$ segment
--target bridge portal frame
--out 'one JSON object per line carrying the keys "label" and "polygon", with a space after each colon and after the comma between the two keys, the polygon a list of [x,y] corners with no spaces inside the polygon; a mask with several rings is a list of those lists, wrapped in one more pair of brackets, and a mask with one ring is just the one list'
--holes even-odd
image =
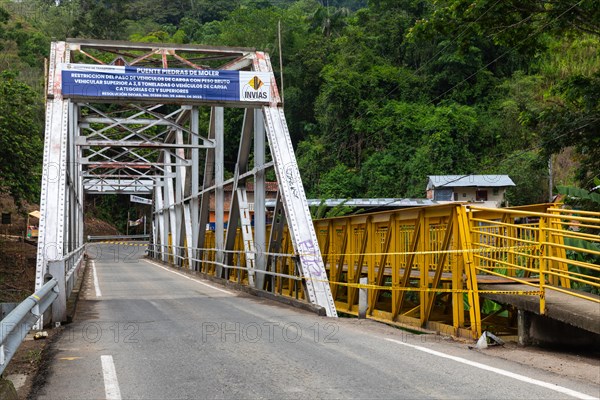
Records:
{"label": "bridge portal frame", "polygon": [[[265,201],[265,177],[267,170],[273,168],[277,179],[282,210],[287,221],[298,266],[308,300],[312,303],[324,307],[329,317],[337,315],[289,134],[268,54],[253,49],[224,47],[68,39],[64,42],[52,42],[48,78],[44,163],[40,204],[41,212],[36,273],[36,290],[42,286],[48,275],[48,262],[60,259],[84,244],[84,194],[116,193],[153,195],[152,253],[163,260],[180,259],[179,265],[198,271],[207,246],[206,229],[212,196],[215,207],[216,261],[218,276],[227,277],[239,227],[241,231],[249,284],[260,289],[265,288],[268,255],[278,244],[267,240]],[[72,62],[101,65],[143,65],[155,68],[181,67],[199,69],[213,69],[262,72],[270,75],[271,103],[191,100],[67,97],[62,95],[62,65]],[[237,159],[232,178],[226,180],[224,114],[225,107],[245,108]],[[246,188],[248,179],[253,179],[255,186],[255,224],[251,227]],[[210,107],[210,120],[207,135],[200,135],[200,114],[203,107]],[[227,188],[231,188],[232,197],[227,232],[224,228],[224,196]],[[181,251],[181,258],[173,258],[173,251]],[[271,160],[267,162],[266,149],[268,143]],[[108,110],[106,104],[115,105]]]}

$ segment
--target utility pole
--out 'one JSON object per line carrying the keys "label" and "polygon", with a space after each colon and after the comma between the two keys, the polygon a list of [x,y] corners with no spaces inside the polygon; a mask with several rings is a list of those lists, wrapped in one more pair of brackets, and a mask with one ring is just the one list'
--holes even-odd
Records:
{"label": "utility pole", "polygon": [[279,56],[280,70],[281,90],[281,94],[282,108],[284,104],[284,82],[283,71],[282,50],[281,28],[281,20],[279,20],[278,23],[278,38]]}
{"label": "utility pole", "polygon": [[553,167],[552,156],[551,154],[548,161],[549,185],[549,202],[553,202]]}

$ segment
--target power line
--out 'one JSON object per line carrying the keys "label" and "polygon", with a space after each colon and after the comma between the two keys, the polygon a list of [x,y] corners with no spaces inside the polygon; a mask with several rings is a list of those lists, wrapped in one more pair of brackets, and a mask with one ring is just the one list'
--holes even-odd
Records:
{"label": "power line", "polygon": [[[438,55],[442,53],[453,43],[459,39],[468,29],[496,6],[501,1],[497,1],[487,9],[475,20],[468,24],[466,28],[457,36],[450,41],[444,48],[435,54],[415,71],[410,71],[411,76],[418,77],[417,73],[434,60]],[[401,86],[398,84],[398,85],[374,104],[378,105],[389,99],[389,96]],[[369,135],[364,139],[370,138],[378,134],[383,132],[383,130],[379,130]],[[469,79],[474,75],[480,72],[488,66],[497,61],[501,56],[485,67],[482,68],[468,78]],[[354,118],[356,120],[360,120],[368,111],[364,111]],[[351,128],[352,123],[347,121],[347,125],[337,131],[344,130]],[[516,45],[503,54],[503,56],[516,48]],[[457,84],[442,95],[444,95],[458,86]],[[530,16],[522,19],[518,24],[530,18]],[[357,144],[349,147],[356,147]],[[438,96],[435,100],[442,96]],[[433,102],[432,100],[428,104]]]}
{"label": "power line", "polygon": [[[458,36],[453,39],[440,50],[431,57],[423,64],[416,69],[412,74],[415,78],[419,72],[433,61],[436,57],[442,53],[465,34],[469,30],[471,26],[477,22],[497,5],[501,0],[497,0],[494,4],[487,9],[475,20],[471,22],[462,30]],[[400,85],[398,85],[383,97],[386,98],[400,88]]]}
{"label": "power line", "polygon": [[511,52],[524,42],[533,36],[538,34],[542,30],[552,23],[555,22],[565,14],[583,2],[585,0],[580,0],[579,2],[574,4],[568,9],[562,13],[552,21],[548,22],[537,30],[531,33],[515,45],[487,64],[476,71],[435,98],[429,102],[432,103],[444,96],[448,93],[485,69]]}
{"label": "power line", "polygon": [[[580,4],[585,0],[581,0],[574,4],[551,21],[542,26],[534,32],[530,34],[524,39],[520,41],[489,63],[450,88],[426,104],[431,104],[444,96],[488,67],[507,55],[514,50],[521,44],[532,36],[537,34],[549,25],[555,22],[571,10]],[[499,1],[497,1],[482,13],[476,20],[471,22],[466,28],[445,47],[433,56],[421,67],[414,72],[410,72],[413,76],[417,77],[416,73],[425,66],[429,64],[435,57],[441,53],[453,43],[457,40],[469,29],[471,25],[478,21],[499,3]],[[398,85],[386,95],[379,100],[375,102],[375,105],[381,104],[388,99],[389,95],[396,91],[401,86]],[[378,134],[382,133],[385,129],[381,129],[370,134],[363,138],[363,140],[371,138]],[[336,131],[345,130],[352,127],[352,122],[346,122],[347,125]],[[365,115],[367,111],[363,111],[357,116],[352,119],[359,120]],[[531,18],[531,16],[527,16],[513,26],[519,25],[523,22]],[[349,148],[355,147],[359,144],[355,144],[348,147]],[[498,32],[492,36],[494,36],[502,32]]]}
{"label": "power line", "polygon": [[[522,156],[532,151],[540,149],[545,145],[557,140],[565,136],[580,130],[588,126],[597,121],[600,121],[600,117],[596,119],[593,119],[582,125],[567,132],[564,132],[545,141],[522,151],[508,155],[506,154],[497,154],[492,160],[488,160],[487,165],[478,171],[480,174],[489,170],[496,166],[509,162]],[[456,178],[448,181],[445,185],[461,180],[475,174],[475,172],[471,172],[463,175],[460,175]],[[385,204],[376,206],[368,209],[370,211],[384,207],[402,199],[403,198],[394,198],[393,200]],[[349,214],[352,215],[358,212],[359,211]],[[358,210],[363,211],[365,210]]]}

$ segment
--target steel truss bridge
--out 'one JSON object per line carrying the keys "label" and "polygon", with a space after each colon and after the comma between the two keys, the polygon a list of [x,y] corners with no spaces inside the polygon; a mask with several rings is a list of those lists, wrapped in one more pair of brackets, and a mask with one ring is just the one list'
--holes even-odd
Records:
{"label": "steel truss bridge", "polygon": [[[552,204],[506,209],[485,209],[472,205],[450,204],[312,221],[268,55],[252,49],[73,40],[52,43],[47,97],[46,128],[36,283],[36,290],[43,286],[57,260],[71,260],[83,247],[84,195],[118,193],[153,197],[152,239],[149,245],[149,256],[183,269],[305,301],[323,308],[330,318],[340,312],[357,315],[360,290],[367,290],[367,317],[391,323],[429,329],[467,337],[478,337],[485,329],[508,332],[518,319],[517,308],[555,318],[598,334],[598,316],[600,268],[592,259],[598,256],[600,213],[566,210]],[[151,99],[76,95],[64,96],[61,81],[65,63],[99,66],[116,65],[266,73],[271,97],[269,103],[192,99]],[[274,169],[279,190],[271,224],[267,224],[265,205],[265,175]],[[228,108],[243,108],[242,132],[225,132],[225,113]],[[79,266],[64,262],[53,270],[77,275]],[[238,146],[236,163],[225,163],[225,149]],[[246,189],[249,182],[254,184],[253,223]],[[215,231],[205,229],[214,205]],[[230,209],[225,210],[225,192],[231,193]]]}
{"label": "steel truss bridge", "polygon": [[[43,285],[50,260],[59,259],[83,245],[84,194],[125,194],[152,195],[154,207],[152,244],[158,257],[167,262],[171,254],[186,254],[188,268],[195,271],[203,269],[203,260],[211,257],[217,276],[229,277],[237,239],[243,242],[244,264],[250,286],[263,287],[269,254],[278,252],[279,240],[285,221],[290,230],[294,249],[299,254],[298,271],[303,278],[306,296],[309,301],[325,308],[328,316],[335,317],[336,311],[313,226],[268,54],[248,49],[70,40],[52,43],[48,84],[44,160],[36,283],[36,289]],[[62,80],[65,67],[74,63],[92,71],[111,66],[143,67],[149,69],[185,68],[192,71],[250,71],[256,73],[254,87],[265,85],[270,92],[270,103],[195,99],[175,100],[166,95],[132,99],[119,96],[81,95],[66,97]],[[237,141],[238,149],[237,162],[225,165],[225,147],[224,114],[227,107],[244,108],[243,125]],[[274,168],[279,187],[277,211],[278,226],[268,239],[265,212],[265,173]],[[249,179],[254,181],[254,229],[252,229],[246,186]],[[211,201],[214,205],[215,230],[212,244],[206,232]],[[233,193],[229,211],[223,208],[226,186]],[[226,210],[229,216],[227,233],[224,228]],[[208,124],[204,132],[200,130],[201,121]],[[266,82],[259,81],[258,74],[268,77]]]}

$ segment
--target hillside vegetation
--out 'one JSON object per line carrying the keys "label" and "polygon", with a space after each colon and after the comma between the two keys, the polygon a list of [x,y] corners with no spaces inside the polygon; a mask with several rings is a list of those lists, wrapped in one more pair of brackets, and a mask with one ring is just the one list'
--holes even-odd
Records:
{"label": "hillside vegetation", "polygon": [[[556,185],[574,185],[590,190],[600,172],[600,10],[595,0],[568,1],[532,0],[255,0],[59,0],[22,0],[18,2],[0,0],[0,186],[20,199],[35,198],[41,160],[43,63],[51,40],[69,37],[256,47],[270,52],[272,60],[278,60],[277,25],[281,20],[285,92],[285,109],[307,192],[310,197],[423,197],[428,174],[509,174],[519,187],[509,193],[511,205],[540,202],[548,198],[548,160],[554,160]],[[239,116],[228,121],[228,129],[238,133]],[[28,166],[25,174],[17,164]]]}

